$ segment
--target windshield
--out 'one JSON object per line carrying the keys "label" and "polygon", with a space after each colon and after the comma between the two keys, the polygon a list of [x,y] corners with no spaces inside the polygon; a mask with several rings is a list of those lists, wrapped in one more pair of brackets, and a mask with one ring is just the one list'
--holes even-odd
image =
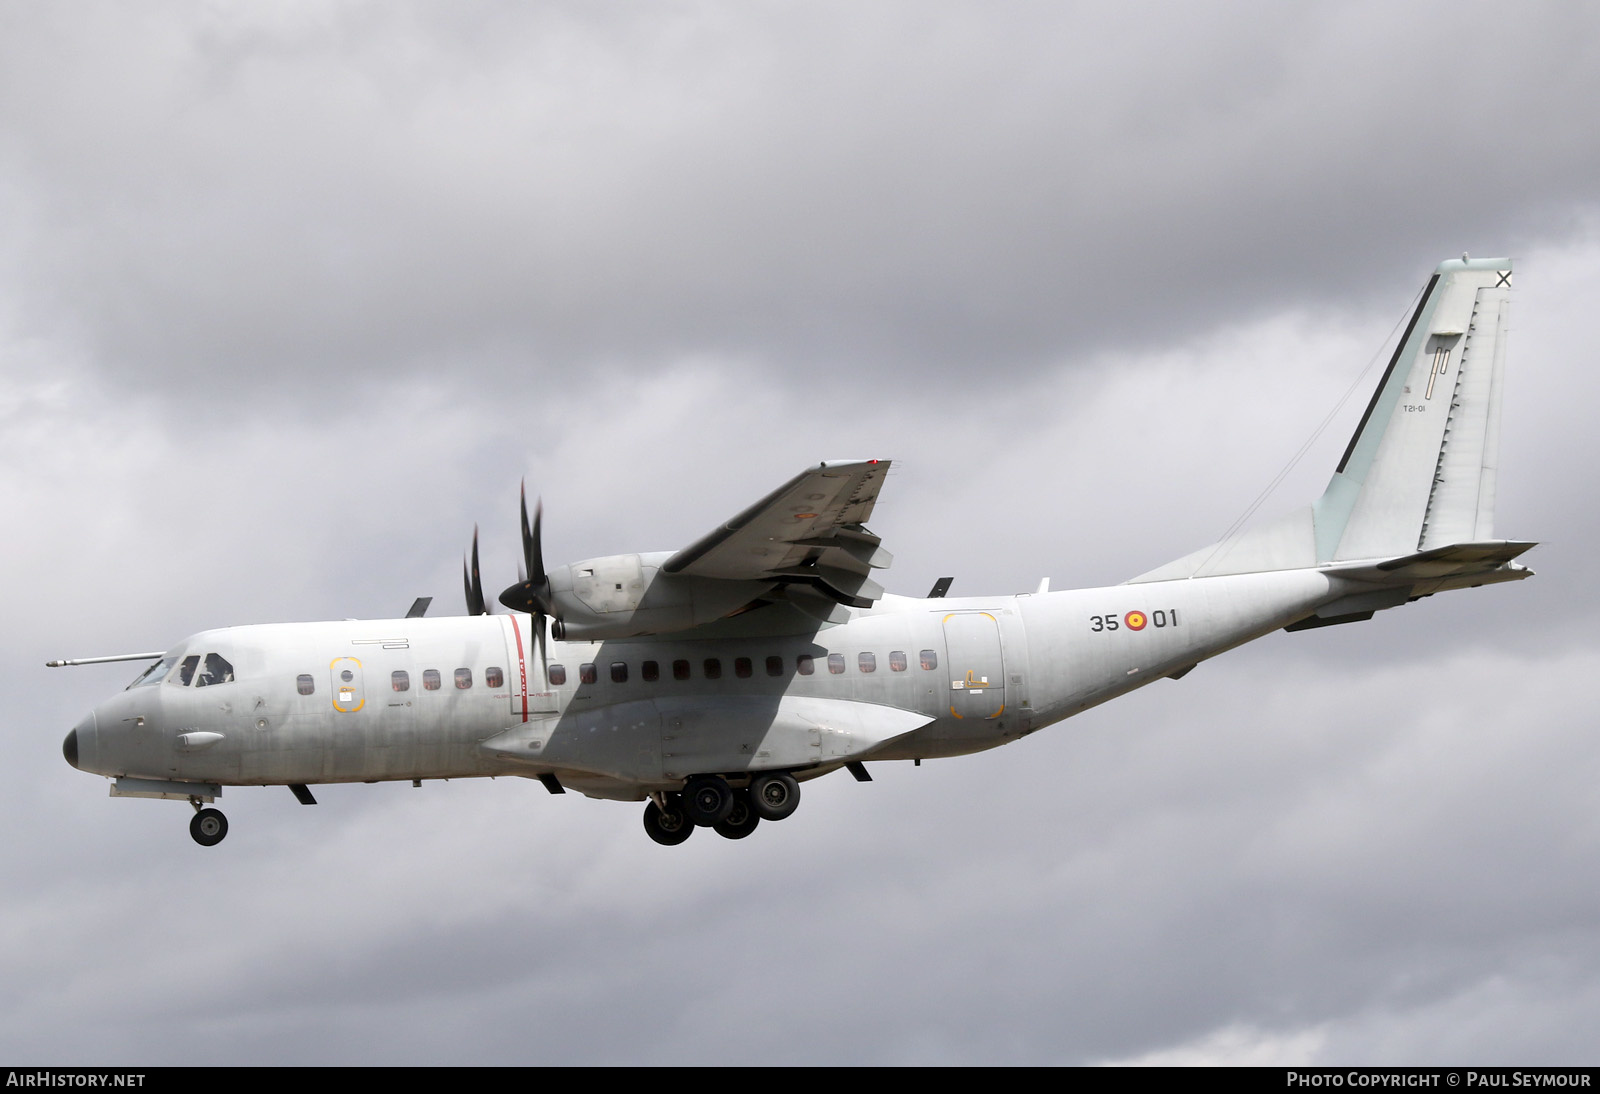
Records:
{"label": "windshield", "polygon": [[126,690],[141,686],[146,686],[158,683],[162,680],[172,665],[174,659],[170,657],[163,657],[150,665],[128,685]]}
{"label": "windshield", "polygon": [[230,683],[235,679],[232,663],[214,651],[204,655],[194,654],[184,656],[180,661],[176,655],[164,658],[161,665],[152,667],[136,684],[142,682],[149,683],[161,679],[158,670],[164,668],[169,670],[165,676],[168,684],[179,687],[202,687]]}

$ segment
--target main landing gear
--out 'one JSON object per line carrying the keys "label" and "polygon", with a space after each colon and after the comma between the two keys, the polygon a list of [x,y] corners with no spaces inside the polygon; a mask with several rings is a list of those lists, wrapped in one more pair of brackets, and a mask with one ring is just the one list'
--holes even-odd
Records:
{"label": "main landing gear", "polygon": [[190,823],[190,832],[193,839],[202,846],[210,847],[220,843],[227,835],[228,823],[224,814],[215,808],[201,808],[198,801],[194,801],[196,812]]}
{"label": "main landing gear", "polygon": [[751,779],[748,788],[734,788],[720,775],[700,775],[689,778],[682,792],[659,792],[653,795],[644,812],[643,823],[646,831],[653,840],[664,845],[677,845],[688,839],[696,827],[710,827],[727,839],[741,839],[752,833],[762,820],[780,821],[792,814],[798,805],[800,793],[797,781],[789,773],[763,773]]}

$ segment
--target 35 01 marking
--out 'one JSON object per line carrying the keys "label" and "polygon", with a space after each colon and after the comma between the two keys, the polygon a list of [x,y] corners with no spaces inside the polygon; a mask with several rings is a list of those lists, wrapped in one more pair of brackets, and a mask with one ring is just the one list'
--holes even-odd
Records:
{"label": "35 01 marking", "polygon": [[1157,609],[1147,613],[1141,610],[1132,610],[1120,615],[1094,615],[1089,618],[1091,632],[1109,632],[1124,629],[1135,631],[1143,631],[1147,626],[1159,629],[1179,625],[1179,611],[1175,609]]}

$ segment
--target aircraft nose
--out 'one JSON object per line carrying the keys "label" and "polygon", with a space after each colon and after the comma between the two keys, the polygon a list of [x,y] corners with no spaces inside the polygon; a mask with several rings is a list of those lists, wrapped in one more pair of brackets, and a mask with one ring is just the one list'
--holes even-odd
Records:
{"label": "aircraft nose", "polygon": [[83,731],[84,743],[92,748],[97,726],[97,717],[92,711],[70,731],[63,742],[63,753],[67,762],[75,768],[80,768],[80,730]]}

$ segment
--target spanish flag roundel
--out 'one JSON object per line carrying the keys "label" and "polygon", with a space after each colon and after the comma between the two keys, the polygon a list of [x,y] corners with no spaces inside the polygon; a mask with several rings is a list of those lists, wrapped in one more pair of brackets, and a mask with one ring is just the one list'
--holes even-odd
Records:
{"label": "spanish flag roundel", "polygon": [[1148,622],[1147,617],[1143,611],[1135,610],[1127,613],[1124,618],[1125,625],[1129,630],[1138,631],[1144,629]]}

